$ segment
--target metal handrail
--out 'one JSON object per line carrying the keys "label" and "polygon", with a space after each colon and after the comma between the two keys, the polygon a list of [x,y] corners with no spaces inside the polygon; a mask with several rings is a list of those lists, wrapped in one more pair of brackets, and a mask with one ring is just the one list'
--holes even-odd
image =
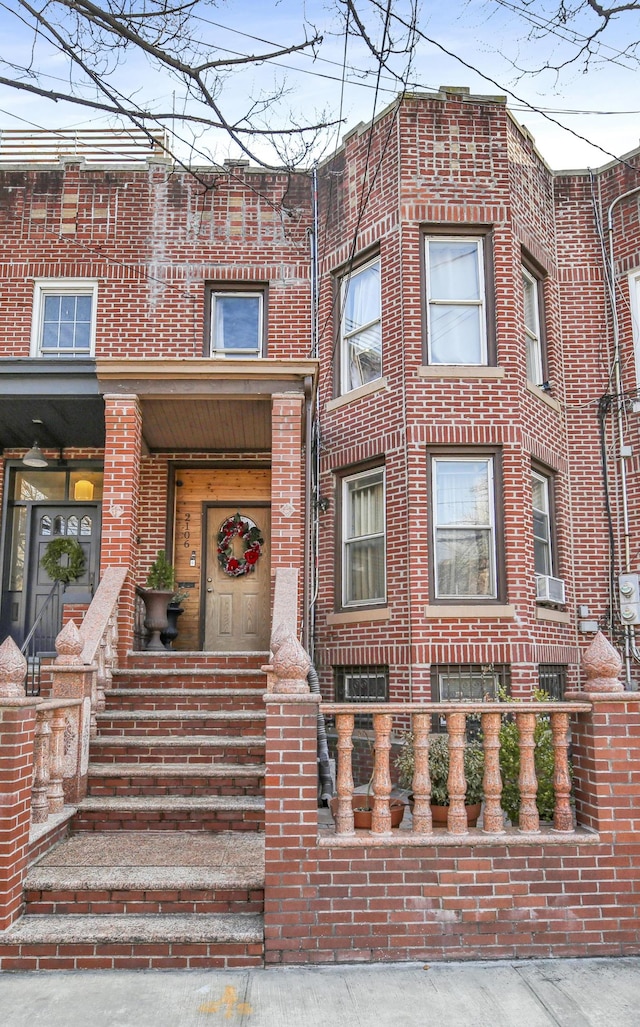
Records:
{"label": "metal handrail", "polygon": [[27,676],[25,684],[26,695],[40,695],[41,665],[40,656],[44,650],[37,649],[35,641],[39,627],[43,624],[45,617],[54,606],[54,600],[58,600],[55,606],[55,623],[49,632],[47,637],[51,639],[51,645],[45,651],[53,651],[54,642],[59,629],[58,617],[59,605],[62,588],[62,581],[55,581],[40,611],[22,645],[19,649],[27,659]]}

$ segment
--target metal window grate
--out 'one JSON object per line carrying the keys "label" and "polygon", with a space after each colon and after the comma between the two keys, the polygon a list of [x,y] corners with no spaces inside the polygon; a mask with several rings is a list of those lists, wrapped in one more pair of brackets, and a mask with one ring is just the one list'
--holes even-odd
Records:
{"label": "metal window grate", "polygon": [[[500,690],[508,694],[510,690],[510,668],[506,665],[443,664],[431,666],[431,692],[433,701],[482,701],[486,696],[497,700]],[[470,740],[478,736],[480,729],[480,716],[467,718],[467,733]],[[433,732],[442,732],[446,730],[446,720],[445,716],[433,715]]]}
{"label": "metal window grate", "polygon": [[[388,666],[350,666],[334,668],[335,697],[337,702],[352,702],[356,703],[375,702],[388,702]],[[373,725],[371,716],[363,715],[355,715],[355,728],[371,729]]]}
{"label": "metal window grate", "polygon": [[565,665],[545,664],[539,664],[538,669],[539,685],[540,689],[547,693],[553,699],[561,701],[564,699],[567,681],[567,668]]}

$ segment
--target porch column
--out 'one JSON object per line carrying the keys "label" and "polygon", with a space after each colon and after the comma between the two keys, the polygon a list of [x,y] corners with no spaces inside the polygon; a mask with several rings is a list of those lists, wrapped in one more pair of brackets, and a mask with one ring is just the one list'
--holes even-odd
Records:
{"label": "porch column", "polygon": [[135,593],[138,546],[138,517],[141,455],[142,445],[142,417],[137,395],[105,395],[105,443],[101,559],[102,573],[109,566],[127,566],[128,573],[120,595],[118,631],[120,652],[124,653],[132,648],[135,613]]}
{"label": "porch column", "polygon": [[273,576],[277,567],[289,567],[297,569],[301,581],[304,567],[304,479],[303,434],[304,396],[292,393],[273,394],[272,401],[272,466],[271,499],[272,507],[271,568]]}

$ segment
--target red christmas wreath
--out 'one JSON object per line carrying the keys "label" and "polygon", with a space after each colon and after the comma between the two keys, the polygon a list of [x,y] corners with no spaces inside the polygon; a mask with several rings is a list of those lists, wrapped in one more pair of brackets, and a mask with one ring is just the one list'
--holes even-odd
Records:
{"label": "red christmas wreath", "polygon": [[[262,553],[262,548],[264,541],[259,529],[254,522],[238,513],[223,522],[217,536],[217,551],[219,563],[222,569],[228,576],[235,577],[243,576],[253,571]],[[244,550],[243,556],[235,557],[233,547],[233,540],[236,536],[242,539]]]}

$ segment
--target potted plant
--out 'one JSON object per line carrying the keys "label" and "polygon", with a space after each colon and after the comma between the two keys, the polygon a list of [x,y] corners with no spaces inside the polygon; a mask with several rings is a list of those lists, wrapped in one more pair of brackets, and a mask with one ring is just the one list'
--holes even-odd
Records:
{"label": "potted plant", "polygon": [[150,650],[163,650],[164,646],[161,640],[161,633],[167,630],[168,624],[167,607],[172,597],[175,593],[175,572],[172,564],[168,561],[165,550],[160,550],[150,568],[146,579],[145,588],[139,591],[145,605],[146,614],[144,624],[150,635],[146,648]]}
{"label": "potted plant", "polygon": [[173,594],[167,606],[167,615],[168,625],[166,630],[162,631],[160,637],[164,647],[170,650],[179,633],[178,623],[178,619],[184,611],[183,606],[184,601],[189,597],[187,591],[180,591]]}
{"label": "potted plant", "polygon": [[[431,810],[434,823],[446,823],[449,804],[448,780],[449,770],[449,753],[448,734],[436,734],[429,738],[429,773],[431,781]],[[474,827],[480,814],[483,795],[484,755],[481,744],[467,741],[464,752],[464,771],[467,787],[465,798],[468,825]],[[402,748],[395,761],[395,765],[398,770],[401,786],[411,789],[415,768],[413,737],[412,732],[405,732],[402,738]],[[408,798],[412,807],[412,795]]]}
{"label": "potted plant", "polygon": [[[358,829],[371,830],[373,814],[373,797],[371,793],[373,781],[373,768],[367,784],[366,792],[354,792],[351,802],[354,815],[354,827]],[[405,802],[399,798],[393,796],[390,800],[391,828],[398,828],[404,816]],[[329,805],[332,814],[335,820],[338,806],[338,797],[336,796],[330,800]],[[368,745],[372,748],[370,739]]]}

